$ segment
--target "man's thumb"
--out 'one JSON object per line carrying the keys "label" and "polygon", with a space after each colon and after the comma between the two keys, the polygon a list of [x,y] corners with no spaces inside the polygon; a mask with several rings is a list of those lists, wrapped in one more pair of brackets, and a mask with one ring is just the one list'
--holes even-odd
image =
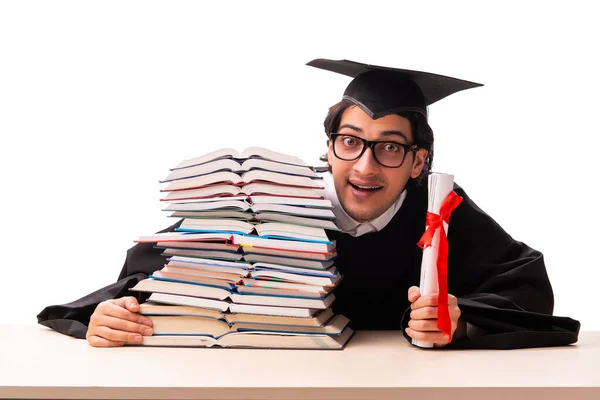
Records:
{"label": "man's thumb", "polygon": [[420,291],[419,287],[415,286],[413,286],[409,288],[408,293],[408,299],[411,303],[417,300],[420,296]]}
{"label": "man's thumb", "polygon": [[127,296],[129,297],[124,297],[120,299],[121,305],[128,309],[130,311],[135,312],[139,311],[139,304],[136,298],[131,296]]}

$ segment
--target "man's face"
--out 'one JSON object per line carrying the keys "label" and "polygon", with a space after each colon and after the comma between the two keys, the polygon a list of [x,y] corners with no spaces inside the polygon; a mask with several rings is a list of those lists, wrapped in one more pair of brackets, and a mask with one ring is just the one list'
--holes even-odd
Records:
{"label": "man's face", "polygon": [[[404,163],[398,168],[390,168],[382,166],[374,158],[372,152],[368,147],[359,159],[352,161],[345,161],[338,158],[333,154],[333,142],[329,141],[328,160],[331,167],[336,191],[341,204],[348,215],[359,222],[364,222],[372,220],[383,214],[397,199],[403,190],[409,178],[416,178],[422,170],[427,153],[425,149],[407,153]],[[373,121],[363,110],[356,106],[352,106],[343,113],[337,133],[351,135],[371,141],[390,141],[410,145],[414,144],[413,134],[409,120],[397,115],[389,115]]]}

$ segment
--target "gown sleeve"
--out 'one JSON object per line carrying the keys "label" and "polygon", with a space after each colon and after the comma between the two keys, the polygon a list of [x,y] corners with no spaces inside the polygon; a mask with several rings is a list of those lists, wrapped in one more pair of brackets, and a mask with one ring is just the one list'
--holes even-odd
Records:
{"label": "gown sleeve", "polygon": [[[477,335],[453,341],[443,348],[452,349],[508,349],[555,346],[571,344],[577,341],[580,323],[572,318],[553,316],[554,301],[553,292],[542,253],[514,239],[476,205],[459,186],[454,189],[464,199],[451,215],[448,231],[449,254],[448,265],[448,281],[449,293],[457,297],[462,320],[476,328]],[[410,308],[404,314],[402,322],[403,331],[408,325]]]}
{"label": "gown sleeve", "polygon": [[[77,338],[85,338],[90,318],[98,304],[109,299],[114,299],[126,296],[134,296],[141,302],[145,301],[147,294],[128,291],[131,287],[135,286],[138,282],[146,278],[155,271],[163,267],[166,257],[161,256],[162,250],[154,248],[154,243],[141,243],[135,245],[127,251],[126,259],[117,281],[77,300],[66,304],[46,306],[37,316],[38,323],[64,334]],[[172,232],[180,225],[181,221],[159,232]]]}

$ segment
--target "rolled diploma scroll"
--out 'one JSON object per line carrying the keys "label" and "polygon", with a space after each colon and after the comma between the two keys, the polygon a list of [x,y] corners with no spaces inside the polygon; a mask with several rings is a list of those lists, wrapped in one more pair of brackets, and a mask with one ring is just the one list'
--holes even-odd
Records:
{"label": "rolled diploma scroll", "polygon": [[[437,255],[438,257],[440,234],[438,229],[435,234],[432,241],[432,245],[424,249],[422,258],[420,282],[420,289],[421,297],[433,293],[438,293]],[[439,214],[441,205],[446,197],[453,191],[454,175],[439,173],[431,173],[428,178],[428,211],[435,214]],[[432,348],[434,343],[412,339],[412,344],[424,348]],[[444,221],[443,225],[446,235],[448,231],[448,226]]]}

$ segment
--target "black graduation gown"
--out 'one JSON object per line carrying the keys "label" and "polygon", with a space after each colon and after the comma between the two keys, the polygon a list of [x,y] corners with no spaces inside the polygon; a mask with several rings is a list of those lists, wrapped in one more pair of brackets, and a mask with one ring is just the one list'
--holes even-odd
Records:
{"label": "black graduation gown", "polygon": [[[505,349],[565,345],[577,342],[580,323],[570,318],[553,316],[553,294],[541,253],[513,239],[492,219],[475,205],[460,187],[455,186],[455,191],[465,199],[453,212],[450,221],[448,235],[449,246],[448,277],[449,293],[457,297],[462,319],[478,328],[477,336],[453,341],[444,348]],[[383,230],[356,237],[337,232],[329,232],[330,237],[336,240],[338,255],[336,265],[344,277],[336,291],[334,310],[347,316],[355,329],[404,329],[408,325],[410,309],[407,297],[408,287],[419,284],[422,252],[417,243],[424,231],[427,206],[427,187],[410,185],[404,204]],[[152,244],[138,244],[129,250],[118,281],[72,303],[46,307],[38,316],[38,322],[62,333],[81,338],[85,337],[90,317],[99,302],[132,294],[143,302],[146,295],[127,290],[164,265],[164,258]],[[178,223],[163,231],[173,231]]]}

